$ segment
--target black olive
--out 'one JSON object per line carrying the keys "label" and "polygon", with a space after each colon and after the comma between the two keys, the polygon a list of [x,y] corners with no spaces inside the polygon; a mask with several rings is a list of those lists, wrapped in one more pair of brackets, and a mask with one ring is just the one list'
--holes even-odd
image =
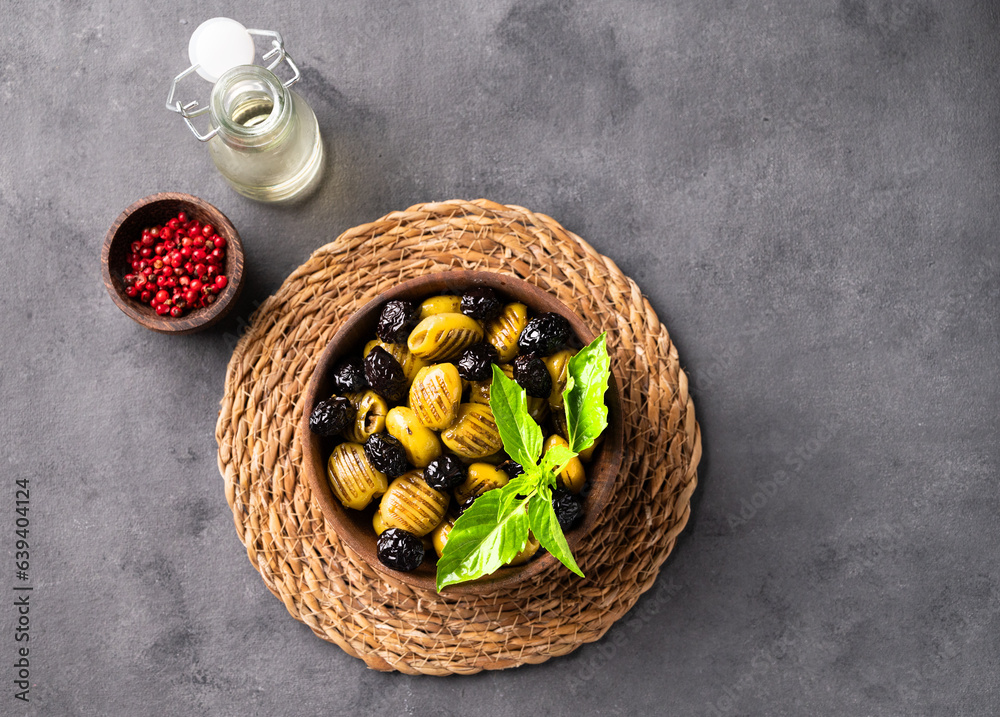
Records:
{"label": "black olive", "polygon": [[563,489],[556,489],[553,493],[552,502],[560,527],[564,532],[569,530],[577,524],[583,515],[583,508],[581,499],[578,496]]}
{"label": "black olive", "polygon": [[529,320],[518,339],[518,347],[522,353],[534,353],[540,356],[548,356],[557,351],[564,345],[571,335],[571,328],[567,320],[560,314],[549,312]]}
{"label": "black olive", "polygon": [[424,547],[422,541],[413,534],[398,528],[389,528],[380,534],[377,541],[377,552],[379,560],[382,564],[392,569],[408,572],[417,569],[424,559]]}
{"label": "black olive", "polygon": [[406,343],[409,334],[416,325],[418,317],[417,308],[410,302],[398,300],[388,302],[383,308],[376,329],[376,334],[383,342],[401,344]]}
{"label": "black olive", "polygon": [[460,485],[466,480],[468,473],[467,467],[457,458],[447,453],[432,460],[424,470],[424,479],[429,486],[440,491],[450,490]]}
{"label": "black olive", "polygon": [[457,511],[458,516],[461,516],[474,502],[478,496],[475,496],[468,499],[460,505],[458,506]]}
{"label": "black olive", "polygon": [[491,365],[499,361],[497,349],[489,343],[480,343],[472,346],[464,351],[456,364],[460,377],[469,381],[480,381],[489,379],[492,375]]}
{"label": "black olive", "polygon": [[330,437],[339,433],[349,426],[356,416],[356,410],[352,403],[345,397],[334,396],[317,404],[310,416],[309,424],[311,432],[324,437]]}
{"label": "black olive", "polygon": [[524,469],[521,464],[511,459],[508,459],[499,465],[498,469],[502,471],[512,480],[516,477],[524,473]]}
{"label": "black olive", "polygon": [[408,383],[401,365],[393,356],[380,346],[376,346],[369,352],[364,362],[365,375],[370,388],[391,403],[400,403],[406,398],[408,391]]}
{"label": "black olive", "polygon": [[497,317],[502,310],[503,304],[494,291],[487,287],[474,287],[464,292],[461,301],[461,309],[464,314],[474,319],[486,321]]}
{"label": "black olive", "polygon": [[333,373],[334,393],[343,394],[359,392],[368,386],[362,361],[359,357],[353,357],[339,363]]}
{"label": "black olive", "polygon": [[544,362],[538,357],[532,354],[527,354],[516,357],[513,362],[513,378],[526,391],[527,395],[536,398],[548,398],[552,391],[552,379]]}
{"label": "black olive", "polygon": [[398,439],[386,433],[379,433],[369,436],[364,445],[364,452],[370,463],[375,469],[390,477],[396,477],[406,472],[409,468],[404,447]]}

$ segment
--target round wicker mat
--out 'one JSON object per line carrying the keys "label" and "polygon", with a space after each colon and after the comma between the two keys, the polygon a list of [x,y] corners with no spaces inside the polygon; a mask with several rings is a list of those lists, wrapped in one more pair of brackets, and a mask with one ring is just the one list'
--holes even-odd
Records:
{"label": "round wicker mat", "polygon": [[[216,433],[219,465],[238,534],[268,588],[298,621],[375,669],[439,675],[472,673],[544,661],[600,638],[652,584],[688,518],[702,445],[686,378],[666,330],[637,287],[615,264],[550,218],[518,207],[478,200],[417,205],[350,230],[317,251],[256,312],[230,360]],[[398,281],[449,268],[484,269],[516,275],[547,290],[591,320],[596,331],[607,330],[614,368],[622,382],[626,452],[614,499],[576,555],[588,579],[579,579],[558,565],[537,580],[491,595],[450,598],[394,582],[367,566],[328,528],[300,470],[301,448],[296,434],[302,410],[301,399],[316,359],[344,320],[354,311]]]}

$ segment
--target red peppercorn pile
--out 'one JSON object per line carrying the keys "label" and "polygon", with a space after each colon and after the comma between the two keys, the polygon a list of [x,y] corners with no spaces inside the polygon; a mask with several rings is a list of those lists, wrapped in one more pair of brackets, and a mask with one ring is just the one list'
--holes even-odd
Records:
{"label": "red peppercorn pile", "polygon": [[226,252],[226,238],[217,234],[211,224],[202,224],[181,212],[164,225],[144,229],[140,239],[132,242],[129,260],[131,271],[123,276],[126,295],[152,307],[158,315],[183,316],[188,310],[210,306],[228,283],[224,271]]}

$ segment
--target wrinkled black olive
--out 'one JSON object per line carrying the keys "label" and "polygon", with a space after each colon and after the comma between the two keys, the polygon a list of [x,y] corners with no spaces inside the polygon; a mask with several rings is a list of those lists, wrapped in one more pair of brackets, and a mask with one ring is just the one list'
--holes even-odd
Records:
{"label": "wrinkled black olive", "polygon": [[466,480],[468,473],[467,467],[456,457],[448,454],[444,454],[433,460],[424,470],[424,479],[429,486],[440,491],[450,490],[460,485]]}
{"label": "wrinkled black olive", "polygon": [[416,325],[418,318],[417,308],[410,302],[398,300],[388,302],[383,308],[376,329],[376,334],[383,342],[402,344],[406,343],[409,334]]}
{"label": "wrinkled black olive", "polygon": [[406,398],[408,391],[408,383],[402,367],[395,358],[380,346],[376,346],[369,353],[364,362],[365,376],[371,389],[391,403],[400,403]]}
{"label": "wrinkled black olive", "polygon": [[576,495],[563,489],[556,489],[553,493],[552,502],[560,527],[564,532],[569,530],[577,524],[583,515],[583,509],[582,500]]}
{"label": "wrinkled black olive", "polygon": [[324,437],[331,437],[341,432],[354,420],[356,413],[355,408],[347,398],[334,396],[317,404],[310,416],[309,424],[311,432]]}
{"label": "wrinkled black olive", "polygon": [[491,365],[498,362],[498,353],[495,347],[487,343],[479,343],[470,347],[463,352],[456,364],[460,377],[469,381],[480,381],[489,379],[492,375]]}
{"label": "wrinkled black olive", "polygon": [[502,471],[512,480],[516,477],[524,473],[524,469],[521,464],[511,459],[508,459],[499,465],[498,469]]}
{"label": "wrinkled black olive", "polygon": [[360,357],[353,357],[339,363],[333,373],[334,393],[343,394],[359,392],[368,386],[363,364]]}
{"label": "wrinkled black olive", "polygon": [[547,368],[540,358],[532,354],[526,354],[515,358],[513,362],[513,378],[526,391],[527,395],[536,398],[548,398],[552,390],[552,380]]}
{"label": "wrinkled black olive", "polygon": [[518,339],[518,347],[522,353],[534,353],[540,356],[548,356],[557,351],[564,345],[571,335],[571,328],[567,320],[560,314],[549,312],[529,320]]}
{"label": "wrinkled black olive", "polygon": [[472,287],[462,295],[461,304],[462,313],[474,319],[482,321],[490,320],[499,315],[503,308],[503,304],[494,291],[487,287]]}
{"label": "wrinkled black olive", "polygon": [[421,540],[413,534],[398,528],[389,528],[380,534],[377,541],[377,552],[379,560],[382,564],[392,569],[409,572],[416,569],[422,563],[424,556],[424,547]]}
{"label": "wrinkled black olive", "polygon": [[370,436],[364,444],[364,452],[372,467],[390,477],[397,477],[409,470],[405,449],[400,441],[387,433],[378,433]]}

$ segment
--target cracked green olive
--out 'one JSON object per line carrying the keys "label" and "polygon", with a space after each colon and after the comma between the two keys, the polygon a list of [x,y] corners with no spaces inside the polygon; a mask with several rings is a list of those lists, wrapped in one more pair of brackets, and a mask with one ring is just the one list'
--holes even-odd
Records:
{"label": "cracked green olive", "polygon": [[456,367],[450,363],[441,363],[423,368],[417,375],[409,391],[409,405],[420,422],[429,429],[442,430],[451,425],[457,417],[462,395],[462,381]]}
{"label": "cracked green olive", "polygon": [[489,405],[474,403],[460,404],[457,420],[453,424],[441,433],[441,438],[446,447],[461,457],[472,459],[480,459],[494,454],[502,448],[502,441]]}
{"label": "cracked green olive", "polygon": [[388,410],[388,405],[383,397],[369,389],[363,392],[349,394],[345,395],[356,409],[355,419],[342,434],[350,441],[363,444],[370,436],[383,431],[385,426],[385,420]]}
{"label": "cracked green olive", "polygon": [[375,496],[384,493],[387,489],[387,477],[372,467],[364,452],[363,445],[348,442],[338,445],[331,454],[327,464],[327,476],[333,493],[344,506],[359,510],[365,508]]}
{"label": "cracked green olive", "polygon": [[518,353],[518,339],[528,320],[527,315],[527,308],[524,304],[515,302],[506,305],[502,310],[500,315],[486,323],[485,330],[486,340],[496,348],[501,362],[510,362]]}
{"label": "cracked green olive", "polygon": [[408,337],[407,346],[410,352],[422,359],[429,361],[444,361],[457,357],[466,348],[481,341],[483,337],[483,329],[477,321],[460,313],[442,313],[430,316],[420,321]]}
{"label": "cracked green olive", "polygon": [[427,485],[420,470],[413,470],[392,481],[383,495],[378,510],[381,515],[384,526],[388,528],[399,528],[419,537],[427,535],[441,522],[449,505],[450,497],[447,493],[436,490]]}

